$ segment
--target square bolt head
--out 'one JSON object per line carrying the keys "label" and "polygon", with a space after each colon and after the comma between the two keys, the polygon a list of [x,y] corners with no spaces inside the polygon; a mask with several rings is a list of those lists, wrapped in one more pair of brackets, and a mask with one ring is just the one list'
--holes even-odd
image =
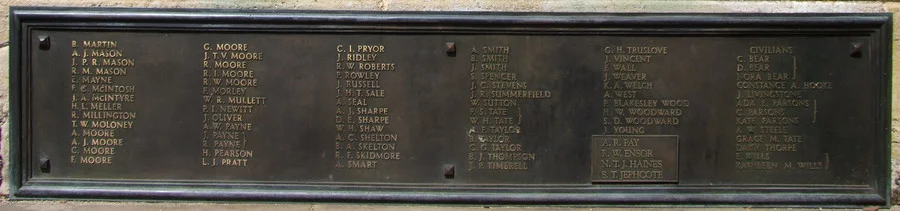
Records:
{"label": "square bolt head", "polygon": [[447,42],[446,44],[445,42],[446,48],[446,52],[448,55],[449,56],[455,56],[456,54],[456,46],[454,42]]}
{"label": "square bolt head", "polygon": [[445,179],[453,179],[455,176],[455,169],[454,165],[450,164],[446,164],[448,165],[444,165],[443,170]]}
{"label": "square bolt head", "polygon": [[50,37],[47,35],[40,35],[39,38],[39,48],[43,50],[48,50],[50,47]]}

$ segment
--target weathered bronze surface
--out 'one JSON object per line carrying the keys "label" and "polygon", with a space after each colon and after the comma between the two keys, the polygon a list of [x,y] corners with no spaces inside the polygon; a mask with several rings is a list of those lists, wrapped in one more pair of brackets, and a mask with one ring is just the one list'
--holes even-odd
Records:
{"label": "weathered bronze surface", "polygon": [[485,203],[698,203],[828,205],[877,205],[887,203],[890,15],[884,14],[752,15],[653,15],[454,13],[422,14],[399,13],[241,12],[236,11],[13,8],[12,120],[18,172],[14,198],[105,198],[150,199],[415,201]]}

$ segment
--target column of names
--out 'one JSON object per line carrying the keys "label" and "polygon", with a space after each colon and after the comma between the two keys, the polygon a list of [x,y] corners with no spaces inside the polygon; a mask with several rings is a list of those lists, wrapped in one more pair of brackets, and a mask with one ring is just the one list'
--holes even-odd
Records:
{"label": "column of names", "polygon": [[396,71],[396,65],[383,57],[387,51],[383,45],[339,45],[335,48],[337,52],[336,69],[336,97],[335,124],[337,131],[335,138],[335,150],[334,157],[336,161],[334,168],[341,169],[376,169],[386,161],[392,161],[401,160],[401,153],[397,148],[399,136],[390,129],[392,119],[390,107],[386,105],[389,93],[382,87],[383,77]]}
{"label": "column of names", "polygon": [[[685,99],[666,99],[652,96],[661,89],[655,86],[653,75],[649,74],[652,70],[654,62],[669,55],[668,46],[610,46],[604,48],[605,58],[603,73],[603,122],[605,135],[593,138],[593,181],[598,182],[673,181],[677,178],[677,153],[661,153],[655,150],[677,150],[678,136],[656,133],[680,125],[684,110],[690,106],[690,101]],[[665,149],[659,146],[670,146]]]}
{"label": "column of names", "polygon": [[74,40],[70,43],[72,48],[71,87],[72,94],[71,103],[71,109],[72,137],[69,162],[77,164],[100,165],[114,164],[117,150],[128,142],[128,133],[134,128],[134,124],[137,114],[132,107],[135,102],[135,94],[136,90],[133,84],[126,82],[126,78],[134,74],[135,60],[126,56],[125,52],[119,48],[118,41],[99,41],[85,40],[81,42]]}
{"label": "column of names", "polygon": [[[800,127],[816,123],[818,112],[818,100],[808,98],[815,92],[824,92],[834,89],[831,81],[801,81],[798,77],[798,68],[796,58],[793,54],[795,49],[791,46],[751,46],[748,50],[748,54],[736,57],[737,94],[736,100],[735,168],[740,171],[761,170],[819,170],[828,168],[828,154],[818,155],[816,159],[792,157],[791,155],[805,154],[803,147],[809,137],[800,134]],[[788,68],[783,65],[775,65],[789,63]]]}
{"label": "column of names", "polygon": [[536,158],[535,154],[528,149],[524,149],[519,139],[523,132],[521,127],[524,118],[519,104],[521,99],[546,99],[552,96],[551,91],[529,89],[529,84],[519,78],[519,74],[510,69],[510,46],[480,46],[480,49],[473,46],[470,56],[470,98],[469,121],[470,126],[467,135],[469,152],[467,156],[469,170],[518,171],[528,170]]}
{"label": "column of names", "polygon": [[202,97],[203,103],[202,110],[203,116],[201,165],[209,167],[223,166],[228,167],[247,167],[254,156],[254,150],[248,147],[247,136],[255,130],[252,118],[258,107],[266,104],[268,99],[264,96],[257,96],[252,94],[260,84],[257,78],[257,70],[253,69],[253,65],[263,61],[264,53],[250,51],[250,44],[236,43],[207,43],[203,45],[204,53],[202,64],[203,70],[202,87]]}

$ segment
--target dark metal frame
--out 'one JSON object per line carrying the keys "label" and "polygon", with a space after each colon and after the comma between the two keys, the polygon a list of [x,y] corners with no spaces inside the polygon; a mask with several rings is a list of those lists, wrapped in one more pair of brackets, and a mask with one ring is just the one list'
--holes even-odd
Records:
{"label": "dark metal frame", "polygon": [[[11,7],[10,12],[10,151],[12,199],[99,199],[182,200],[396,202],[552,204],[661,205],[742,205],[855,207],[866,206],[888,206],[890,195],[891,54],[892,18],[891,13],[861,14],[633,14],[445,12],[282,11],[251,10],[77,8]],[[105,180],[53,180],[32,178],[31,137],[40,128],[32,128],[29,116],[31,112],[30,89],[31,83],[29,54],[34,49],[32,29],[66,28],[70,30],[247,32],[282,33],[326,33],[507,34],[572,34],[595,35],[635,34],[647,36],[692,35],[726,35],[745,36],[851,34],[872,37],[873,71],[881,72],[879,123],[878,141],[883,142],[884,149],[873,152],[875,167],[870,186],[810,186],[782,185],[676,186],[661,184],[617,186],[489,186],[401,184],[390,185],[341,183],[243,183],[184,181]]]}

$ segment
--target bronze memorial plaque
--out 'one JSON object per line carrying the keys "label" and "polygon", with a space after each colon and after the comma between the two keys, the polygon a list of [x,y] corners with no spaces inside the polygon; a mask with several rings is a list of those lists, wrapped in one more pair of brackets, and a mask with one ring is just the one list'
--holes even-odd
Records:
{"label": "bronze memorial plaque", "polygon": [[293,201],[574,204],[696,204],[850,206],[887,205],[889,196],[889,154],[891,14],[619,14],[563,13],[272,11],[13,7],[11,11],[11,130],[14,199],[91,199]]}

